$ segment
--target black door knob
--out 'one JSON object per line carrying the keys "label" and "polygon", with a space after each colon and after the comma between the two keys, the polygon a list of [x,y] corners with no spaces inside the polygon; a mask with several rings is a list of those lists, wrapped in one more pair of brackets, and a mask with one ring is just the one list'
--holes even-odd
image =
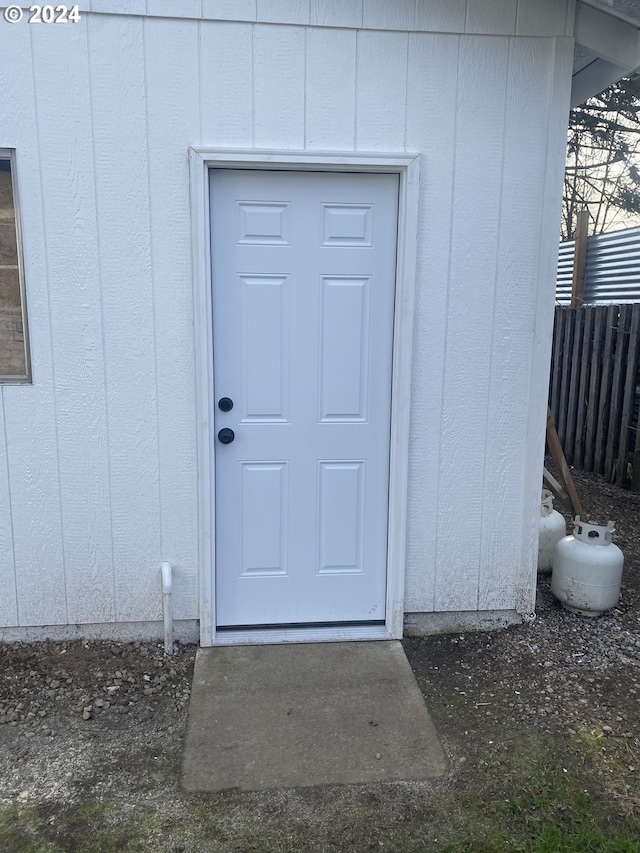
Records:
{"label": "black door knob", "polygon": [[235,435],[232,429],[228,428],[222,428],[218,433],[218,438],[221,443],[225,444],[229,444],[234,441]]}
{"label": "black door knob", "polygon": [[218,405],[219,409],[224,412],[228,412],[232,410],[234,404],[232,400],[228,397],[223,397],[219,400]]}

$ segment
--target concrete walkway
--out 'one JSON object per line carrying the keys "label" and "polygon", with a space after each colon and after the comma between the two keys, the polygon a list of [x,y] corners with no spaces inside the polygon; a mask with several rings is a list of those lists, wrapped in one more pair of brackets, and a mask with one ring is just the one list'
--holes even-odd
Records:
{"label": "concrete walkway", "polygon": [[232,788],[245,790],[398,780],[423,780],[444,774],[446,759],[421,694],[399,641],[214,647],[197,651],[183,757],[183,787],[191,792],[215,792]]}

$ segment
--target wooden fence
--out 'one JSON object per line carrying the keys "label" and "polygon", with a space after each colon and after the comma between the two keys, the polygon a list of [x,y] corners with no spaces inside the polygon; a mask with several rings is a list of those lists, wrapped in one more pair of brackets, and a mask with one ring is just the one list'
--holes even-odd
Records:
{"label": "wooden fence", "polygon": [[598,472],[611,482],[640,489],[640,431],[638,427],[638,408],[640,400],[640,304],[586,306],[576,309],[556,307],[551,370],[549,404],[554,416],[559,437],[569,464],[581,470]]}

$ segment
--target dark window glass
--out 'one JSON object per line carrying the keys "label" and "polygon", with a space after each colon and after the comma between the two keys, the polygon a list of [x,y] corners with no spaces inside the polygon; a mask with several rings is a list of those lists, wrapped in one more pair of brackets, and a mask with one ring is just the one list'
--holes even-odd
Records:
{"label": "dark window glass", "polygon": [[29,381],[29,362],[27,349],[26,316],[24,297],[17,203],[14,178],[14,162],[9,151],[0,149],[0,381]]}

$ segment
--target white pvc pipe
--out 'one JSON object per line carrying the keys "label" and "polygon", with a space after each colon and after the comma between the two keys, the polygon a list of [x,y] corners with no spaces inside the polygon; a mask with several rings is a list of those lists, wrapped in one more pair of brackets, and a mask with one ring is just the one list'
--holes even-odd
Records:
{"label": "white pvc pipe", "polygon": [[164,635],[164,642],[165,654],[173,654],[172,595],[172,568],[170,562],[163,562],[161,568],[163,599]]}

